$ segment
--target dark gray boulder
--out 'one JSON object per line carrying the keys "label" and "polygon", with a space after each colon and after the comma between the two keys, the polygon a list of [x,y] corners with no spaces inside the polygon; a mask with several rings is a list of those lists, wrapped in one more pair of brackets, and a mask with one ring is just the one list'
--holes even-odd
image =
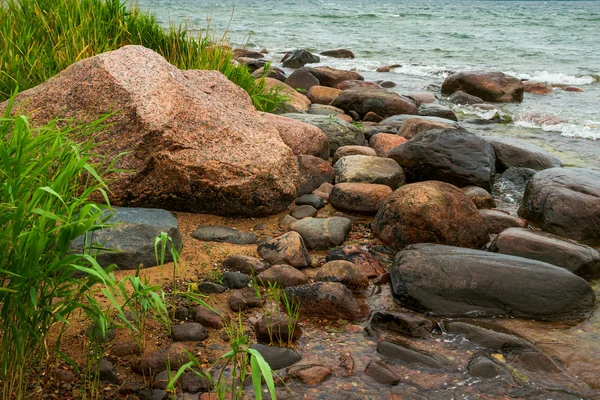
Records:
{"label": "dark gray boulder", "polygon": [[575,240],[591,246],[600,246],[600,171],[580,168],[551,168],[537,173],[527,184],[523,200],[519,210],[519,215],[524,218],[535,223],[544,231]]}
{"label": "dark gray boulder", "polygon": [[492,243],[490,251],[542,261],[564,268],[582,277],[600,277],[600,252],[593,248],[558,236],[543,232],[519,228],[509,228],[500,233]]}
{"label": "dark gray boulder", "polygon": [[397,161],[404,171],[407,182],[414,182],[432,180],[442,181],[460,187],[474,185],[481,187],[491,192],[494,179],[496,158],[492,147],[483,139],[462,129],[439,129],[420,133],[407,142],[396,147],[388,153],[388,157]]}
{"label": "dark gray boulder", "polygon": [[304,49],[295,50],[284,58],[283,63],[283,67],[296,69],[302,67],[307,64],[312,63],[316,63],[320,62],[320,57],[317,56]]}
{"label": "dark gray boulder", "polygon": [[576,319],[587,316],[595,304],[595,294],[586,281],[566,270],[543,262],[517,257],[488,252],[434,244],[417,244],[408,246],[396,255],[391,273],[391,281],[394,298],[401,304],[421,312],[430,312],[435,315],[452,316],[508,316],[549,320]]}
{"label": "dark gray boulder", "polygon": [[471,71],[452,74],[445,79],[441,88],[442,95],[450,95],[457,91],[461,90],[471,95],[479,97],[485,101],[490,102],[520,102],[523,100],[524,88],[523,83],[517,78],[500,72],[478,71]]}
{"label": "dark gray boulder", "polygon": [[517,190],[524,191],[525,187],[527,183],[537,172],[536,170],[530,168],[514,167],[510,167],[503,172],[501,176],[501,180],[512,183],[512,184]]}
{"label": "dark gray boulder", "polygon": [[[175,247],[179,252],[182,247],[181,236],[177,220],[169,211],[159,209],[113,207],[111,216],[107,223],[115,225],[107,228],[90,232],[88,239],[92,246],[91,253],[96,255],[96,259],[101,266],[106,267],[114,263],[121,269],[137,269],[140,265],[145,268],[157,265],[154,243],[157,236],[165,231],[172,239]],[[77,252],[83,251],[84,237],[80,237],[72,242],[72,249]],[[169,242],[165,255],[165,262],[172,262],[171,245]]]}
{"label": "dark gray boulder", "polygon": [[273,370],[276,370],[288,367],[300,361],[302,357],[293,350],[284,347],[270,346],[255,343],[250,346],[251,349],[258,351]]}
{"label": "dark gray boulder", "polygon": [[458,121],[457,117],[453,110],[448,107],[437,104],[421,104],[418,110],[420,116],[428,116],[437,117],[454,121]]}
{"label": "dark gray boulder", "polygon": [[486,138],[487,142],[491,145],[494,150],[496,157],[496,167],[499,173],[511,167],[517,167],[530,168],[536,170],[541,170],[558,167],[562,167],[562,162],[556,157],[540,147],[520,140],[500,138]]}
{"label": "dark gray boulder", "polygon": [[384,340],[378,343],[377,349],[378,353],[395,361],[404,364],[439,369],[450,365],[449,361],[440,356],[416,348],[406,343],[399,342],[388,340]]}

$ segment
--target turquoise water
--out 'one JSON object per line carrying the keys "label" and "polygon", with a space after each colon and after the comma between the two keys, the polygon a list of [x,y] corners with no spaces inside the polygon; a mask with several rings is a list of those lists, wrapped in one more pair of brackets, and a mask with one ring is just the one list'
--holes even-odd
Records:
{"label": "turquoise water", "polygon": [[[306,48],[315,52],[342,47],[350,49],[358,56],[353,60],[340,60],[322,57],[321,65],[358,70],[368,79],[393,80],[398,86],[395,90],[402,93],[422,91],[429,83],[439,83],[452,71],[483,69],[499,70],[526,79],[540,80],[550,83],[575,85],[583,89],[584,93],[558,91],[548,96],[527,95],[523,104],[506,106],[502,111],[516,118],[515,128],[536,129],[541,139],[554,135],[598,143],[600,136],[600,1],[508,1],[432,0],[428,1],[388,0],[373,1],[355,0],[262,1],[240,0],[205,1],[201,0],[141,0],[140,5],[156,14],[161,24],[188,22],[196,28],[206,29],[208,16],[211,28],[220,36],[228,27],[228,39],[234,47],[245,44],[249,48],[267,48],[274,63],[280,60],[282,51],[297,48]],[[554,115],[565,121],[558,124],[543,125],[529,117],[530,114]],[[385,74],[374,72],[377,67],[398,62],[402,67]],[[600,151],[600,147],[592,145],[594,149]]]}

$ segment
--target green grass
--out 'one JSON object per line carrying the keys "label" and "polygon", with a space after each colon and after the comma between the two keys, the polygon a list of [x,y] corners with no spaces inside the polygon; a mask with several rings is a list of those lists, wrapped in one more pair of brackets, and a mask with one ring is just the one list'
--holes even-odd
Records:
{"label": "green grass", "polygon": [[128,6],[124,0],[0,0],[0,101],[6,100],[16,88],[24,90],[40,84],[75,62],[100,53],[117,49],[125,45],[142,45],[159,53],[171,63],[181,69],[220,70],[227,78],[247,91],[257,109],[261,111],[273,111],[286,99],[272,91],[265,91],[263,80],[257,82],[245,66],[235,66],[231,63],[233,55],[229,48],[214,42],[208,34],[200,32],[196,37],[190,37],[187,27],[182,25],[164,30],[150,13],[144,13],[135,5]]}

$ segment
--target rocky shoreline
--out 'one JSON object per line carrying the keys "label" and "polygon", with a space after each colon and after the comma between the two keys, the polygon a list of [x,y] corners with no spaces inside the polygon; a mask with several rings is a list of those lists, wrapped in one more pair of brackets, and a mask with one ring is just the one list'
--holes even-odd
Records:
{"label": "rocky shoreline", "polygon": [[[357,72],[304,66],[320,59],[304,49],[284,55],[281,67],[295,69],[291,74],[265,63],[263,52],[237,49],[238,61],[254,69],[256,78],[267,74],[266,85],[291,98],[279,115],[256,112],[247,94],[215,71],[181,71],[147,48],[128,46],[76,63],[46,83],[17,95],[14,108],[29,115],[34,126],[59,117],[81,120],[113,111],[109,126],[97,137],[99,153],[110,159],[117,158],[122,171],[109,178],[116,227],[97,232],[94,240],[120,251],[97,256],[103,266],[114,263],[124,270],[142,265],[149,277],[164,285],[165,266],[155,267],[153,240],[161,232],[168,232],[176,248],[183,244],[180,284],[206,295],[222,316],[182,303],[178,306],[170,339],[158,326],[151,329],[154,344],[138,355],[118,332],[107,353],[101,377],[108,398],[167,399],[164,370],[185,363],[185,349],[210,363],[226,351],[222,322],[240,312],[254,345],[279,376],[278,398],[347,398],[428,399],[462,398],[593,399],[599,395],[600,356],[588,347],[598,335],[595,279],[600,273],[600,172],[592,169],[565,167],[559,158],[540,147],[512,139],[487,139],[469,131],[469,125],[453,112],[448,102],[494,111],[500,103],[521,101],[525,92],[543,95],[554,89],[492,71],[451,74],[440,87],[404,96],[385,89],[394,82],[367,82]],[[274,285],[284,288],[285,297],[299,305],[300,322],[290,330],[288,314],[264,294]],[[208,399],[213,388],[205,381],[188,376],[180,381],[180,399]],[[78,379],[65,365],[55,372],[57,388],[52,398],[76,398],[71,384]],[[272,343],[272,327],[285,331],[291,348]],[[326,56],[352,58],[350,50],[338,49],[327,52]],[[587,337],[580,344],[579,331]]]}

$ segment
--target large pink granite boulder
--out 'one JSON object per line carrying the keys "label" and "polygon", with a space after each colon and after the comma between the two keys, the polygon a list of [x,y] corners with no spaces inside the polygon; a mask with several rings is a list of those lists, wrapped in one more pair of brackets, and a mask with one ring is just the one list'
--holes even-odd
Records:
{"label": "large pink granite boulder", "polygon": [[325,160],[329,159],[329,144],[327,138],[321,129],[313,125],[282,116],[266,113],[263,116],[278,132],[284,143],[292,150],[295,155],[308,155],[321,158]]}
{"label": "large pink granite boulder", "polygon": [[298,166],[293,152],[281,139],[277,131],[253,106],[248,94],[217,71],[181,70],[170,64],[158,53],[140,46],[127,46],[118,50],[98,55],[78,62],[48,81],[17,96],[14,110],[27,113],[35,126],[57,117],[85,122],[111,111],[109,124],[96,139],[98,152],[111,160],[123,152],[116,166],[129,171],[110,176],[110,199],[112,204],[220,214],[263,215],[281,212],[297,194]]}

